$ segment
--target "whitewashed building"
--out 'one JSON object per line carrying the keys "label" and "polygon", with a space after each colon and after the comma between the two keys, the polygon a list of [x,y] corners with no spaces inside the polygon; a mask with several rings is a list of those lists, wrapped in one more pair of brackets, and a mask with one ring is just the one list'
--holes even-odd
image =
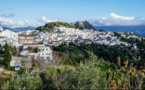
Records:
{"label": "whitewashed building", "polygon": [[52,51],[53,52],[49,46],[44,46],[46,47],[39,47],[40,52],[39,50],[38,52],[38,56],[39,56],[44,59],[47,60],[52,60],[53,59],[52,55]]}
{"label": "whitewashed building", "polygon": [[[46,60],[52,60],[53,58],[52,52],[53,52],[49,46],[45,46],[44,44],[36,44],[38,45],[34,44],[36,45],[25,45],[24,44],[23,49],[20,54],[20,55],[24,56],[28,56],[29,59],[37,59],[39,57]],[[36,51],[32,51],[28,50],[28,47],[32,47],[33,49],[37,49],[37,53]]]}

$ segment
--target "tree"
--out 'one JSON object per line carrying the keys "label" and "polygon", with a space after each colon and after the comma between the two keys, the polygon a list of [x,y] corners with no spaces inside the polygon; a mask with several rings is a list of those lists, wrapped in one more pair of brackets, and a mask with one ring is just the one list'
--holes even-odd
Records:
{"label": "tree", "polygon": [[3,90],[8,89],[12,90],[15,89],[19,89],[22,90],[20,89],[25,90],[29,89],[32,90],[41,89],[41,88],[43,84],[41,79],[39,75],[40,74],[37,74],[33,76],[29,74],[25,75],[26,74],[22,75],[16,78],[12,77],[11,76],[10,80],[6,81],[5,83],[1,85],[1,89]]}
{"label": "tree", "polygon": [[4,62],[7,67],[9,67],[12,57],[10,51],[9,50],[9,46],[6,42],[5,46],[4,57]]}
{"label": "tree", "polygon": [[0,56],[4,53],[3,49],[3,45],[2,47],[0,43]]}
{"label": "tree", "polygon": [[28,49],[30,52],[34,49],[32,47],[28,47]]}
{"label": "tree", "polygon": [[33,62],[36,66],[37,68],[38,66],[39,70],[43,71],[41,72],[45,71],[49,64],[47,61],[39,56],[38,55],[37,59],[33,60]]}
{"label": "tree", "polygon": [[13,48],[12,46],[12,54],[15,56],[17,56],[17,49],[15,45]]}

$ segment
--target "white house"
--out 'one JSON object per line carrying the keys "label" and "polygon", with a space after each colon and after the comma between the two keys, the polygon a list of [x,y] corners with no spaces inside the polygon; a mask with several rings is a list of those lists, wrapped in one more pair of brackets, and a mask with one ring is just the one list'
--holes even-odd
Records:
{"label": "white house", "polygon": [[6,43],[6,37],[2,36],[0,36],[0,45],[4,46]]}
{"label": "white house", "polygon": [[1,29],[0,27],[1,31],[0,29],[0,35],[1,39],[0,40],[0,44],[4,45],[6,42],[11,45],[14,46],[19,47],[20,45],[18,42],[18,34],[15,32],[8,30],[3,31],[2,27]]}
{"label": "white house", "polygon": [[38,55],[39,56],[44,59],[47,60],[52,60],[53,59],[52,52],[53,52],[49,46],[44,46],[46,47],[39,47],[40,52],[39,50]]}
{"label": "white house", "polygon": [[[12,60],[11,60],[10,65],[11,67],[20,66],[20,67],[26,67],[26,68],[31,67],[32,63],[31,63],[31,60],[27,58],[23,58],[23,57],[12,57]],[[27,67],[26,66],[27,66]]]}
{"label": "white house", "polygon": [[4,35],[8,38],[10,38],[14,40],[14,41],[18,41],[18,33],[8,30],[4,30],[6,31],[3,31]]}
{"label": "white house", "polygon": [[[24,44],[23,49],[20,54],[20,55],[27,56],[31,59],[38,59],[36,58],[40,57],[46,60],[52,60],[53,59],[52,52],[53,52],[49,46],[45,46],[44,44],[39,44],[37,45],[25,45]],[[36,49],[37,47],[37,52],[31,51],[31,53],[28,49],[28,47],[33,47],[31,48]]]}

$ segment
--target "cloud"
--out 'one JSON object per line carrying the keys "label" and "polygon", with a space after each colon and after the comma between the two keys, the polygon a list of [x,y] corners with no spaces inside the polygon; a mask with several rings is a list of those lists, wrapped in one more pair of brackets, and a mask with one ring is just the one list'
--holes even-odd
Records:
{"label": "cloud", "polygon": [[35,27],[44,25],[43,24],[43,23],[56,22],[60,21],[59,22],[63,21],[64,20],[60,19],[51,20],[47,19],[44,15],[42,18],[37,18],[35,19],[39,22],[32,23],[27,20],[26,20],[15,22],[13,20],[9,19],[0,18],[0,26],[3,27],[11,27],[9,28],[21,27],[34,26]]}
{"label": "cloud", "polygon": [[32,24],[27,20],[23,20],[25,21],[18,21],[18,24],[17,22],[16,27],[22,27],[31,26]]}
{"label": "cloud", "polygon": [[40,22],[47,23],[54,22],[63,21],[61,19],[57,19],[53,20],[48,19],[44,16],[41,18],[36,18],[36,20],[38,20]]}
{"label": "cloud", "polygon": [[27,20],[26,20],[15,22],[13,20],[9,19],[0,18],[0,26],[3,27],[11,27],[9,28],[21,27],[34,26],[35,27],[44,25],[42,23],[56,22],[61,21],[63,20],[59,19],[51,20],[47,19],[44,15],[42,18],[37,18],[36,20],[40,22],[32,23],[31,23]]}
{"label": "cloud", "polygon": [[14,22],[10,19],[6,19],[0,18],[0,26],[3,27],[9,27],[13,28],[18,27],[23,27],[32,26],[36,26],[38,25],[34,24],[31,23],[27,20],[22,21]]}
{"label": "cloud", "polygon": [[12,20],[8,19],[6,19],[0,18],[0,26],[7,27],[5,26],[10,27],[14,25],[14,22]]}
{"label": "cloud", "polygon": [[130,17],[120,16],[114,13],[110,13],[110,16],[115,19],[126,20],[134,20],[134,17]]}
{"label": "cloud", "polygon": [[92,19],[88,21],[91,23],[95,26],[111,26],[116,25],[121,26],[125,26],[140,25],[145,25],[145,19],[139,18],[140,17],[135,18],[135,17],[121,16],[114,13],[110,13],[110,17],[109,18],[101,17],[97,17],[96,19]]}
{"label": "cloud", "polygon": [[4,14],[0,14],[0,16],[8,18],[9,17],[14,17],[16,15],[12,13],[10,14],[2,13]]}

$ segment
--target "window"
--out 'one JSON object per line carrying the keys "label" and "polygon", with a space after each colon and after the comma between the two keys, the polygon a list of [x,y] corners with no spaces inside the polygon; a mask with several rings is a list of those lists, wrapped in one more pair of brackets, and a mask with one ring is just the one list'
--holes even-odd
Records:
{"label": "window", "polygon": [[46,57],[47,60],[50,60],[50,57]]}
{"label": "window", "polygon": [[41,54],[44,55],[44,53]]}
{"label": "window", "polygon": [[40,57],[43,59],[44,59],[44,57]]}

